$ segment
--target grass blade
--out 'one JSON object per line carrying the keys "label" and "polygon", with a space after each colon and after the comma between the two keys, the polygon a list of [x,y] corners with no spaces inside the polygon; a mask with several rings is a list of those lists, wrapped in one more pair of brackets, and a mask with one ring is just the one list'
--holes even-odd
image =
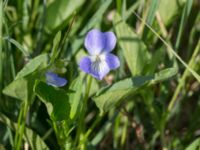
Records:
{"label": "grass blade", "polygon": [[[187,78],[189,72],[187,68],[186,69],[183,74],[179,81],[179,83],[170,102],[168,108],[169,113],[173,108],[175,104],[178,99],[177,100],[178,95],[180,92],[180,91],[184,85],[184,83],[186,79],[186,76]],[[197,45],[191,58],[188,66],[192,68],[193,67],[194,69],[195,59],[197,55],[200,50],[200,39]]]}
{"label": "grass blade", "polygon": [[193,1],[194,0],[187,0],[187,3],[185,5],[181,19],[180,25],[177,38],[175,46],[175,50],[177,51],[179,47],[182,34],[183,34],[183,29],[186,23],[186,21],[188,18],[192,7]]}
{"label": "grass blade", "polygon": [[[23,135],[23,139],[29,143],[31,148],[37,150],[35,149],[39,149],[48,150],[49,149],[45,142],[42,139],[39,135],[29,128],[27,127],[25,127],[25,134]],[[4,114],[0,113],[0,122],[4,123],[5,124],[11,129],[15,131],[17,130],[17,124],[15,123],[6,116]]]}
{"label": "grass blade", "polygon": [[[2,86],[3,74],[3,57],[2,44],[2,40],[3,34],[2,30],[3,26],[3,4],[2,0],[0,0],[0,91],[2,90]],[[0,92],[0,97],[1,97],[1,93]]]}
{"label": "grass blade", "polygon": [[[159,2],[158,0],[152,0],[150,4],[148,13],[146,21],[149,25],[153,25],[152,24],[154,20],[157,8],[158,8]],[[146,27],[145,26],[143,34],[143,38],[144,38],[148,37],[145,35],[147,35],[147,31],[148,31]]]}
{"label": "grass blade", "polygon": [[29,54],[27,50],[25,50],[21,44],[15,40],[11,38],[4,38],[14,45],[22,52],[25,57],[29,57]]}
{"label": "grass blade", "polygon": [[199,83],[200,83],[200,77],[192,68],[187,65],[187,63],[185,63],[182,59],[175,51],[161,36],[148,24],[140,17],[137,13],[133,12],[137,18],[146,23],[144,24],[159,38],[164,44],[173,55],[182,63],[184,67],[186,67],[191,74],[196,78]]}

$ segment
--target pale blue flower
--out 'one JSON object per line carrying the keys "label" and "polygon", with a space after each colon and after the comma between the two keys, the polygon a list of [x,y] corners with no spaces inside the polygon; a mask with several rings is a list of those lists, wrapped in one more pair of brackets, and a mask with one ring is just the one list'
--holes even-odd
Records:
{"label": "pale blue flower", "polygon": [[92,30],[88,32],[85,39],[84,44],[87,50],[90,55],[82,58],[80,61],[79,66],[81,70],[91,75],[97,79],[100,80],[102,80],[105,75],[109,73],[110,70],[113,70],[119,67],[120,66],[120,62],[117,56],[114,55],[110,53],[114,48],[116,44],[116,38],[114,33],[112,32],[104,32],[104,33],[96,29],[92,29]]}
{"label": "pale blue flower", "polygon": [[67,84],[67,80],[64,78],[60,77],[56,74],[52,72],[46,72],[45,76],[46,74],[46,83],[49,85],[56,87],[61,87],[66,85]]}

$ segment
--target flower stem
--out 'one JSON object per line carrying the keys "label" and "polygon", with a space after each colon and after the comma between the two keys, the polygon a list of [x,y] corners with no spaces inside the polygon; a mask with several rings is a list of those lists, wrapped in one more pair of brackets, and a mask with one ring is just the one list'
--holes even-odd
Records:
{"label": "flower stem", "polygon": [[81,134],[84,134],[85,130],[84,132],[85,129],[84,122],[85,115],[87,110],[87,103],[91,87],[92,81],[92,77],[90,76],[88,76],[88,80],[87,80],[88,82],[86,86],[85,95],[83,101],[82,110],[80,116],[81,114],[78,124],[79,126],[76,137],[76,141],[78,141],[79,138],[80,142],[79,144],[82,144],[79,146],[81,146],[83,150],[85,146],[84,146],[85,144],[81,142],[83,140],[81,140],[82,138],[80,137],[84,136]]}
{"label": "flower stem", "polygon": [[84,137],[84,139],[87,139],[88,137],[94,129],[98,123],[102,120],[103,116],[98,116],[97,118],[92,125],[87,131]]}
{"label": "flower stem", "polygon": [[19,150],[21,149],[22,137],[23,137],[26,121],[26,117],[28,109],[28,101],[25,101],[23,105],[22,106],[22,110],[21,108],[18,120],[17,128],[14,142],[14,149]]}

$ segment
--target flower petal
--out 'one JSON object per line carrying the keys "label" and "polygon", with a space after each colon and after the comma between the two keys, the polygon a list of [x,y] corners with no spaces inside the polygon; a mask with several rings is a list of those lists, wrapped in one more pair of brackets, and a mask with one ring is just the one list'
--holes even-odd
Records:
{"label": "flower petal", "polygon": [[100,61],[98,62],[93,62],[91,65],[91,67],[90,74],[94,77],[99,80],[102,80],[105,75],[109,73],[110,69],[106,62],[104,61]]}
{"label": "flower petal", "polygon": [[105,43],[103,51],[106,52],[111,52],[114,48],[116,44],[116,37],[114,33],[112,32],[107,32],[103,33],[104,35]]}
{"label": "flower petal", "polygon": [[90,73],[91,63],[92,63],[90,58],[88,57],[83,57],[80,61],[79,66],[81,70],[87,73]]}
{"label": "flower petal", "polygon": [[64,78],[59,77],[58,75],[52,72],[47,72],[46,75],[46,83],[49,85],[56,87],[61,87],[66,85],[67,84],[67,80]]}
{"label": "flower petal", "polygon": [[88,52],[92,55],[96,55],[100,54],[103,49],[104,49],[105,45],[105,37],[103,33],[97,29],[92,29],[94,30],[89,31],[86,36],[84,43],[85,46]]}
{"label": "flower petal", "polygon": [[105,75],[110,71],[110,69],[106,61],[104,60],[106,59],[95,59],[96,56],[93,56],[89,57],[83,57],[80,62],[79,65],[80,69],[85,72],[91,75],[97,79],[100,80],[102,80]]}
{"label": "flower petal", "polygon": [[116,69],[120,66],[120,62],[118,57],[110,53],[106,53],[108,54],[105,54],[105,60],[107,64],[111,70]]}

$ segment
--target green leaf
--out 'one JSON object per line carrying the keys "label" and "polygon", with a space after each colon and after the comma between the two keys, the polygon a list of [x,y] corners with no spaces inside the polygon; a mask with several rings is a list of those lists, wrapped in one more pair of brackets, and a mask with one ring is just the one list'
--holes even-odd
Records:
{"label": "green leaf", "polygon": [[173,76],[177,74],[178,70],[177,68],[169,68],[165,69],[159,72],[154,75],[154,78],[151,82],[151,84],[154,84],[168,79],[168,78]]}
{"label": "green leaf", "polygon": [[117,13],[114,21],[116,33],[118,38],[119,44],[121,47],[122,48],[125,59],[127,62],[129,68],[133,76],[141,74],[145,66],[149,60],[149,54],[145,45],[142,41],[137,35],[137,34],[133,32],[131,28],[123,21],[119,15]]}
{"label": "green leaf", "polygon": [[67,24],[66,20],[84,3],[85,0],[54,0],[47,8],[46,20],[45,25],[46,29],[50,30],[51,31],[57,28],[62,25],[62,26]]}
{"label": "green leaf", "polygon": [[179,6],[180,8],[180,4],[181,5],[187,1],[185,0],[160,0],[159,10],[158,10],[165,25],[168,25],[170,22],[171,24],[171,22],[173,18],[180,10]]}
{"label": "green leaf", "polygon": [[20,78],[22,79],[15,80],[4,89],[3,92],[4,94],[18,99],[21,100],[27,100],[28,98],[28,90],[27,85],[28,87],[28,81],[24,78]]}
{"label": "green leaf", "polygon": [[61,32],[59,31],[56,35],[53,41],[53,45],[51,58],[50,63],[53,63],[57,57],[59,53],[58,49],[61,37]]}
{"label": "green leaf", "polygon": [[31,75],[21,78],[17,79],[12,82],[6,87],[4,88],[3,92],[4,94],[15,98],[21,100],[27,100],[31,101],[33,98],[33,87],[35,80],[37,76],[37,74],[31,74]]}
{"label": "green leaf", "polygon": [[28,62],[25,66],[17,75],[14,81],[11,82],[8,86],[4,88],[3,93],[9,96],[16,98],[20,100],[27,100],[31,101],[33,97],[33,88],[35,80],[39,77],[40,77],[40,70],[38,70],[40,66],[40,69],[43,69],[47,67],[48,57],[48,55],[47,54],[43,54],[34,58]]}
{"label": "green leaf", "polygon": [[200,138],[197,138],[197,139],[193,141],[190,145],[186,147],[186,150],[199,150],[200,146]]}
{"label": "green leaf", "polygon": [[169,79],[177,73],[177,70],[173,68],[169,68],[159,72],[154,75],[145,76],[141,76],[130,78],[125,79],[118,82],[109,87],[106,87],[100,90],[93,98],[97,106],[100,110],[101,115],[102,114],[110,109],[123,100],[127,99],[130,96],[134,94],[141,88],[146,85],[151,85],[161,81]]}
{"label": "green leaf", "polygon": [[113,107],[119,102],[123,99],[126,99],[130,94],[135,92],[141,87],[147,83],[147,81],[149,81],[154,77],[148,76],[150,77],[141,77],[143,76],[139,77],[125,79],[114,84],[110,87],[105,88],[100,91],[93,99],[95,102],[97,106],[100,110],[101,115],[102,114],[107,111]]}
{"label": "green leaf", "polygon": [[45,83],[40,81],[36,81],[34,88],[34,91],[36,94],[45,105],[46,105],[47,109],[48,112],[51,117],[52,120],[57,121],[61,121],[67,119],[68,119],[70,111],[69,97],[68,96],[64,90],[56,88],[52,86],[48,85]]}
{"label": "green leaf", "polygon": [[41,55],[40,55],[34,58],[27,63],[23,69],[19,72],[15,78],[16,81],[18,79],[24,77],[32,73],[38,69],[40,67],[44,68],[47,67],[48,60],[48,56],[47,54],[43,54]]}
{"label": "green leaf", "polygon": [[70,90],[72,90],[72,93],[69,93],[69,98],[71,107],[70,114],[70,118],[72,119],[76,116],[79,105],[80,107],[80,103],[83,87],[83,76],[80,75],[80,76],[75,79],[71,84],[70,86]]}

